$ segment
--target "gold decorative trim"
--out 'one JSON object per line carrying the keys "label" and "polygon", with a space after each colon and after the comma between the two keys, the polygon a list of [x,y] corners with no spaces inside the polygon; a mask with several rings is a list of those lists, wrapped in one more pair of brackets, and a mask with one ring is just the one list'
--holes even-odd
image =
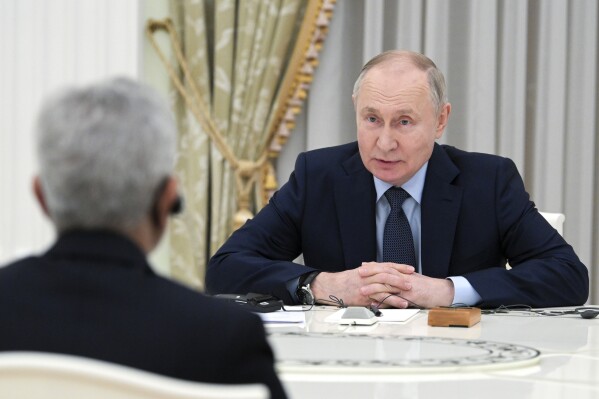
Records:
{"label": "gold decorative trim", "polygon": [[263,174],[262,181],[262,200],[265,205],[278,187],[275,173],[274,164],[295,125],[296,117],[300,112],[313,78],[313,75],[318,64],[318,57],[324,41],[328,32],[328,28],[332,17],[336,0],[309,0],[299,34],[283,81],[276,99],[277,109],[269,123],[269,133],[268,160],[262,170]]}

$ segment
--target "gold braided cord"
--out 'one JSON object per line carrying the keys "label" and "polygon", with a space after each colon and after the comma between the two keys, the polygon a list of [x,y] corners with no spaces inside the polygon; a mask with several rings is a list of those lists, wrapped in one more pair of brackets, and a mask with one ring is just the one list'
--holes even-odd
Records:
{"label": "gold braided cord", "polygon": [[274,173],[273,161],[277,158],[291,131],[295,126],[295,117],[300,113],[303,102],[307,96],[307,92],[312,81],[315,69],[318,64],[318,55],[328,31],[328,26],[332,17],[336,0],[310,0],[307,7],[298,37],[283,80],[275,102],[276,111],[272,113],[272,117],[268,125],[268,155],[270,159],[263,168],[263,200],[265,204],[277,187],[277,182]]}
{"label": "gold braided cord", "polygon": [[[234,219],[234,229],[240,227],[252,214],[249,209],[251,192],[259,173],[267,159],[268,153],[264,150],[258,160],[254,161],[239,159],[235,155],[214,122],[209,107],[205,104],[192,76],[186,59],[182,52],[181,43],[171,19],[167,18],[163,20],[148,20],[146,27],[146,33],[154,49],[165,66],[172,81],[189,109],[220,152],[234,170],[237,192],[237,201],[238,209]],[[191,93],[188,91],[183,82],[155,40],[154,33],[159,30],[163,30],[167,32],[177,60],[189,85]]]}

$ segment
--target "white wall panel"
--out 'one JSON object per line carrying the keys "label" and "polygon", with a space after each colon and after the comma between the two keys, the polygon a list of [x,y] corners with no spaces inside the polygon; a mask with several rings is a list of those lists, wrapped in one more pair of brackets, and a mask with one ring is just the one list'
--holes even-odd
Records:
{"label": "white wall panel", "polygon": [[51,226],[38,209],[31,193],[31,180],[36,172],[33,133],[35,119],[42,99],[59,87],[66,85],[84,84],[115,74],[136,77],[141,73],[139,60],[141,31],[138,0],[1,0],[0,5],[0,246],[0,264],[19,256],[44,249],[54,239]]}
{"label": "white wall panel", "polygon": [[383,44],[384,29],[385,27],[383,22],[384,16],[384,4],[383,0],[370,0],[364,9],[364,13],[365,17],[364,22],[364,37],[362,53],[363,59],[363,64],[376,55],[384,51]]}
{"label": "white wall panel", "polygon": [[489,80],[495,81],[497,73],[497,6],[496,2],[477,1],[469,3],[469,18],[468,25],[470,29],[468,46],[470,50],[467,64],[468,80],[466,84],[467,90],[466,108],[468,112],[465,129],[471,132],[478,132],[474,135],[468,135],[466,147],[471,148],[477,148],[480,152],[495,153],[496,109],[497,96],[496,91],[496,85],[488,85]]}
{"label": "white wall panel", "polygon": [[526,79],[527,57],[527,40],[523,40],[527,35],[528,22],[527,17],[528,3],[520,0],[507,0],[499,4],[500,23],[499,27],[499,40],[500,44],[498,64],[499,71],[498,82],[497,146],[498,154],[509,157],[515,162],[519,169],[521,174],[525,175],[525,151],[526,105],[527,83]]}
{"label": "white wall panel", "polygon": [[393,25],[395,33],[395,48],[401,49],[405,49],[419,52],[423,52],[423,31],[422,26],[424,7],[424,2],[417,0],[395,0],[394,2],[397,8],[395,14],[395,19],[397,22]]}
{"label": "white wall panel", "polygon": [[[424,16],[424,47],[421,51],[436,63],[438,68],[443,71],[447,82],[451,82],[450,61],[450,48],[449,43],[450,33],[450,21],[448,17],[450,13],[451,2],[443,0],[428,0],[426,4]],[[445,134],[437,141],[443,145],[448,142],[447,128]],[[451,89],[448,89],[450,104],[453,100]],[[450,118],[450,124],[452,123]]]}
{"label": "white wall panel", "polygon": [[536,78],[535,87],[535,100],[533,138],[533,169],[541,173],[535,173],[533,181],[528,183],[531,193],[543,210],[551,212],[559,212],[564,209],[561,186],[564,180],[564,161],[563,157],[566,98],[566,82],[568,22],[568,5],[566,0],[549,1],[539,2],[539,25],[537,63],[535,71]]}
{"label": "white wall panel", "polygon": [[[586,265],[593,266],[593,247],[599,250],[599,235],[595,235],[593,241],[593,218],[589,217],[594,212],[599,212],[599,206],[596,200],[594,182],[599,170],[595,167],[596,161],[597,135],[599,119],[598,95],[597,90],[599,65],[598,60],[599,33],[597,23],[599,15],[599,6],[596,0],[579,0],[570,4],[569,13],[569,26],[567,64],[566,109],[564,134],[565,138],[565,164],[566,176],[564,184],[564,211],[567,216],[565,227],[565,234],[576,246],[577,253]],[[591,278],[595,287],[599,287],[599,273],[591,267]],[[599,292],[597,292],[595,304],[599,299]]]}

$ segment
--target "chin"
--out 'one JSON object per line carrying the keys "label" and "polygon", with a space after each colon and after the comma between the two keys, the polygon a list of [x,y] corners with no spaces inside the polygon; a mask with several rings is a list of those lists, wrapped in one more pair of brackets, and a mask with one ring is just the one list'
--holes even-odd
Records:
{"label": "chin", "polygon": [[393,185],[396,186],[403,184],[401,178],[396,175],[392,175],[388,173],[376,173],[378,174],[374,174],[377,178],[385,182]]}
{"label": "chin", "polygon": [[383,164],[378,161],[370,163],[370,168],[368,168],[371,173],[379,179],[390,184],[397,186],[403,184],[408,179],[405,179],[406,173],[405,163]]}

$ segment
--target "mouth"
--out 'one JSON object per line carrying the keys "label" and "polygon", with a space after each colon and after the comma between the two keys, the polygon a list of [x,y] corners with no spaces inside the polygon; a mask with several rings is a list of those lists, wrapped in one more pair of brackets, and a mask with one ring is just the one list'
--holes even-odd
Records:
{"label": "mouth", "polygon": [[401,162],[400,160],[387,160],[375,158],[375,161],[383,165],[393,165],[397,164]]}

